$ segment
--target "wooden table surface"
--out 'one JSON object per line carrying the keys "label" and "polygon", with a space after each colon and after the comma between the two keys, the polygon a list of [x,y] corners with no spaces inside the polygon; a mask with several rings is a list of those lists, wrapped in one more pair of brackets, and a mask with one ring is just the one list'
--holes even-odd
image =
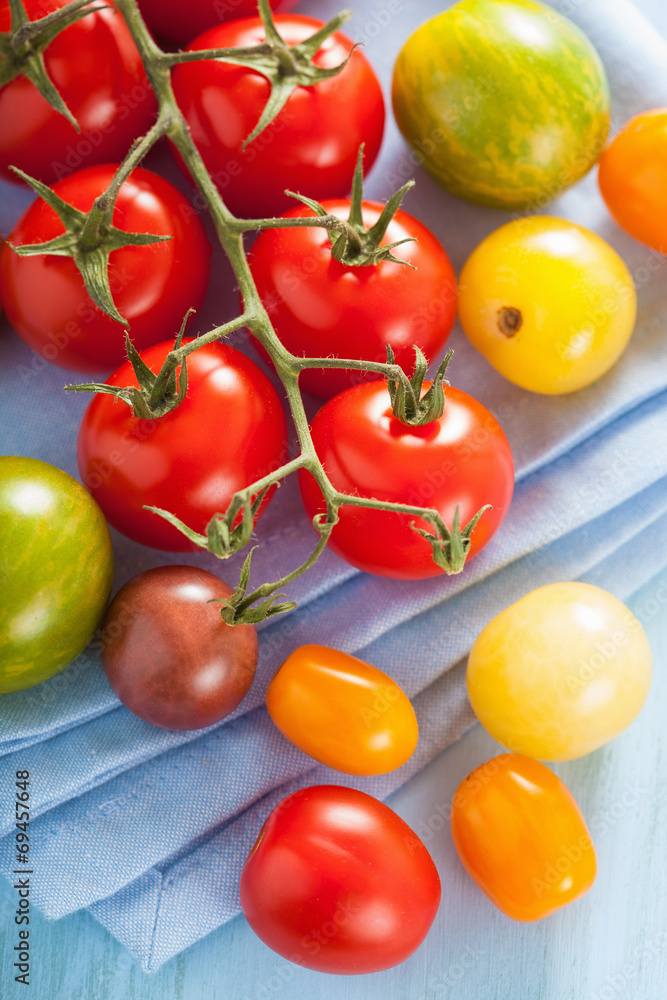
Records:
{"label": "wooden table surface", "polygon": [[[618,739],[590,756],[554,768],[572,790],[588,821],[598,853],[599,873],[595,886],[584,899],[536,925],[520,925],[504,917],[471,882],[459,864],[443,814],[459,781],[473,768],[500,751],[478,725],[391,798],[390,804],[424,839],[441,873],[444,900],[427,941],[412,958],[397,969],[366,977],[331,977],[297,968],[264,947],[239,917],[164,965],[156,974],[146,975],[126,950],[85,911],[51,924],[33,910],[31,929],[31,985],[28,989],[13,982],[15,892],[0,878],[0,1000],[29,996],[38,1000],[291,1000],[300,994],[311,1000],[605,1000],[667,1000],[667,571],[646,586],[629,604],[644,624],[654,651],[655,677],[650,698],[636,723]],[[636,0],[636,4],[667,37],[667,0]]]}

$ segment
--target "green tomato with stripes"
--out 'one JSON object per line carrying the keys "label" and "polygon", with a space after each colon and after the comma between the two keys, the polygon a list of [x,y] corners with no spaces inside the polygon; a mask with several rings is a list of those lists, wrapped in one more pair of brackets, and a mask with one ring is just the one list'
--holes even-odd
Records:
{"label": "green tomato with stripes", "polygon": [[61,671],[84,650],[99,624],[108,603],[113,573],[113,556],[109,529],[100,508],[84,487],[62,470],[37,459],[14,456],[0,456],[0,587],[3,596],[0,605],[0,694],[34,686]]}
{"label": "green tomato with stripes", "polygon": [[392,93],[395,115],[400,129],[413,150],[413,158],[451,193],[468,201],[503,209],[541,208],[588,173],[605,146],[610,120],[610,96],[605,70],[596,49],[576,25],[544,4],[530,0],[464,0],[421,26],[406,42],[395,65]]}

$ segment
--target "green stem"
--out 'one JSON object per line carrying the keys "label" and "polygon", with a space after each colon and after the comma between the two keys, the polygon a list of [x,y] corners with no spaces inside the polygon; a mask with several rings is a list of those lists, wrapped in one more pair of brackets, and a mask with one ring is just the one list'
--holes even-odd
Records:
{"label": "green stem", "polygon": [[311,568],[326,548],[333,524],[326,524],[323,528],[319,541],[306,560],[292,571],[280,579],[271,583],[263,584],[254,591],[246,595],[236,606],[236,612],[240,619],[244,612],[256,602],[273,594],[287,585]]}
{"label": "green stem", "polygon": [[148,152],[168,130],[169,121],[167,116],[160,114],[158,118],[148,133],[134,142],[130,150],[105,192],[96,199],[88,215],[80,236],[80,247],[83,251],[96,249],[103,241],[112,218],[115,202],[122,185]]}
{"label": "green stem", "polygon": [[[444,537],[450,534],[435,510],[342,494],[332,486],[315,450],[299,386],[299,373],[306,368],[344,368],[367,371],[400,383],[408,394],[413,392],[411,382],[401,367],[395,364],[328,358],[299,358],[290,353],[278,338],[254,282],[243,246],[243,234],[248,231],[274,228],[320,226],[331,232],[344,233],[353,250],[362,240],[350,222],[325,214],[287,219],[238,219],[229,210],[206,168],[175,98],[170,75],[173,64],[207,57],[207,52],[167,54],[161,51],[153,40],[136,6],[136,0],[116,0],[141,55],[149,79],[159,102],[159,117],[150,132],[132,148],[121,174],[125,177],[155,141],[165,133],[179,152],[201,195],[212,220],[221,245],[229,260],[243,301],[243,314],[187,344],[174,348],[157,378],[152,395],[163,390],[169,378],[191,352],[244,326],[249,328],[268,353],[284,388],[300,446],[299,456],[236,494],[226,513],[211,519],[222,518],[227,536],[233,534],[238,514],[247,509],[250,499],[291,473],[304,468],[313,475],[322,493],[327,512],[315,525],[320,535],[317,545],[303,564],[273,583],[265,583],[251,593],[245,592],[249,575],[250,555],[245,563],[239,587],[222,616],[233,621],[256,620],[293,606],[289,604],[269,609],[271,595],[309,569],[320,555],[338,518],[338,508],[350,505],[397,512],[426,521]],[[268,598],[252,619],[252,603]],[[270,17],[266,0],[260,0],[264,18]],[[219,549],[224,558],[233,551],[228,545]],[[267,30],[267,47],[272,46],[271,31]],[[91,223],[90,238],[94,238],[95,226]],[[113,196],[113,190],[102,197]]]}
{"label": "green stem", "polygon": [[37,20],[25,21],[14,34],[12,40],[12,46],[17,53],[25,43],[30,41],[34,36],[57,24],[65,18],[73,11],[78,10],[90,5],[94,0],[73,0],[67,6],[66,10],[61,8]]}

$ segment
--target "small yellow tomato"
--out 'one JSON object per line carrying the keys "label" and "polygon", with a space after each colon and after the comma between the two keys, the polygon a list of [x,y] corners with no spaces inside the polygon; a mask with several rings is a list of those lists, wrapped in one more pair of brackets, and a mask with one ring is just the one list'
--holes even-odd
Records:
{"label": "small yellow tomato", "polygon": [[585,894],[593,884],[597,873],[596,855],[585,821],[571,792],[558,777],[540,762],[518,754],[504,754],[485,763],[469,774],[460,785],[452,800],[451,825],[455,848],[466,871],[486,894],[507,916],[519,921],[535,921],[543,918]]}
{"label": "small yellow tomato", "polygon": [[636,293],[631,275],[619,255],[599,236],[567,220],[533,215],[504,225],[491,234],[471,253],[460,276],[459,317],[464,330],[471,342],[504,377],[525,389],[546,394],[565,394],[587,386],[608,371],[621,355],[633,331],[636,315]]}
{"label": "small yellow tomato", "polygon": [[349,774],[370,775],[385,773],[400,767],[413,754],[418,738],[418,725],[412,705],[404,692],[387,674],[351,655],[320,645],[305,645],[295,650],[282,665],[270,683],[266,697],[267,708],[274,723],[287,739],[316,760],[332,768]]}
{"label": "small yellow tomato", "polygon": [[509,749],[541,760],[556,761],[580,757],[602,746],[626,729],[640,712],[650,689],[652,662],[650,644],[639,621],[619,599],[602,589],[582,582],[567,582],[548,585],[534,590],[496,616],[481,632],[471,648],[467,670],[468,695],[477,717],[493,738]]}

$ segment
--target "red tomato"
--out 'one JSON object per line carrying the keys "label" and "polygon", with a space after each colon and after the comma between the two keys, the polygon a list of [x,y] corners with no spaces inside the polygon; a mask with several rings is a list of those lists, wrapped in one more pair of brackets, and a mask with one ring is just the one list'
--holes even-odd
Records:
{"label": "red tomato", "polygon": [[[81,478],[112,525],[132,539],[153,547],[173,551],[189,551],[194,548],[184,535],[156,514],[142,509],[147,504],[171,511],[191,528],[203,533],[212,515],[226,510],[234,492],[245,487],[286,461],[287,428],[283,407],[274,386],[254,363],[225,343],[217,342],[196,350],[188,360],[188,396],[177,408],[156,420],[135,418],[130,408],[109,395],[96,395],[84,415],[78,436],[78,462]],[[166,341],[141,352],[142,359],[156,373],[174,342]],[[110,376],[107,383],[122,386],[138,385],[129,361]]]}
{"label": "red tomato", "polygon": [[[271,91],[267,79],[256,71],[222,62],[206,61],[175,66],[172,77],[175,94],[206,165],[230,209],[243,217],[272,216],[292,206],[293,201],[283,194],[286,187],[317,199],[345,195],[350,189],[359,146],[365,141],[365,165],[369,170],[379,151],[384,125],[384,103],[379,82],[365,56],[357,48],[342,73],[313,87],[297,87],[278,116],[243,152],[240,147],[257,124]],[[187,50],[254,45],[266,40],[263,25],[260,18],[249,18],[212,28],[189,45]],[[319,29],[323,22],[303,16],[283,14],[275,17],[277,29],[290,46],[299,43]],[[315,59],[316,65],[330,69],[344,61],[353,46],[351,40],[337,31],[323,43]]]}
{"label": "red tomato", "polygon": [[[381,245],[414,236],[418,242],[404,244],[394,252],[417,269],[385,260],[375,265],[347,267],[332,259],[330,235],[322,227],[263,230],[253,247],[250,263],[257,287],[284,347],[298,356],[335,356],[386,362],[386,344],[392,345],[397,363],[411,371],[415,357],[412,345],[418,345],[430,360],[440,352],[454,323],[456,312],[456,279],[447,254],[431,232],[413,216],[399,210],[390,224]],[[304,370],[300,377],[301,388],[325,399],[359,382],[377,379],[377,375],[342,369]],[[326,212],[348,220],[350,200],[324,200]],[[383,206],[373,202],[363,202],[364,227],[369,228],[377,221]],[[306,217],[315,214],[303,204],[284,215],[288,217]]]}
{"label": "red tomato", "polygon": [[[26,77],[18,76],[0,89],[0,174],[16,182],[17,178],[7,167],[13,164],[48,184],[81,167],[124,157],[134,139],[150,128],[157,110],[157,102],[148,82],[139,54],[124,20],[109,0],[94,5],[100,9],[63,30],[45,50],[44,60],[48,75],[81,128],[79,134],[66,118],[51,107]],[[66,5],[69,0],[22,0],[30,20],[36,20]],[[11,22],[8,0],[0,0],[0,32],[9,31]]]}
{"label": "red tomato", "polygon": [[[120,189],[113,216],[113,226],[129,232],[146,232],[173,237],[168,241],[144,246],[123,248],[111,253],[109,272],[111,292],[118,311],[128,321],[131,337],[138,350],[177,333],[188,307],[200,307],[208,284],[211,250],[202,225],[192,205],[172,184],[157,175],[140,168],[134,171]],[[0,294],[9,318],[17,332],[31,348],[52,363],[77,372],[108,372],[125,358],[125,329],[93,304],[72,258],[53,256],[20,257],[7,246],[0,253]],[[56,193],[80,210],[88,210],[110,182],[117,166],[105,163],[73,174],[54,186]],[[16,245],[44,242],[64,232],[64,227],[54,211],[39,198],[27,210],[11,232],[10,239]]]}
{"label": "red tomato", "polygon": [[[138,5],[147,23],[155,33],[175,42],[186,44],[203,32],[225,21],[257,15],[258,5],[256,0],[190,0],[186,3],[181,0],[138,0]],[[269,0],[271,6],[275,7],[279,0]]]}
{"label": "red tomato", "polygon": [[428,851],[410,827],[385,804],[360,791],[345,787],[321,785],[302,789],[285,798],[268,817],[245,864],[240,881],[241,906],[250,925],[265,944],[284,957],[304,967],[330,973],[355,974],[375,972],[395,966],[409,957],[424,940],[437,913],[441,892],[439,876]]}
{"label": "red tomato", "polygon": [[[447,386],[444,414],[438,419],[418,428],[406,425],[393,415],[386,382],[378,380],[347,389],[326,403],[315,416],[311,428],[313,443],[332,485],[341,492],[436,509],[451,529],[456,507],[460,508],[461,528],[487,503],[494,505],[480,519],[471,536],[470,558],[481,550],[502,523],[510,505],[514,480],[512,455],[508,441],[494,416],[472,397],[455,388]],[[410,528],[411,521],[428,530],[428,523],[408,515],[344,505],[330,537],[329,547],[346,561],[366,572],[401,579],[419,579],[439,575],[443,571],[433,562],[431,544]],[[309,518],[326,509],[319,490],[311,474],[301,469],[299,479],[303,503]]]}

